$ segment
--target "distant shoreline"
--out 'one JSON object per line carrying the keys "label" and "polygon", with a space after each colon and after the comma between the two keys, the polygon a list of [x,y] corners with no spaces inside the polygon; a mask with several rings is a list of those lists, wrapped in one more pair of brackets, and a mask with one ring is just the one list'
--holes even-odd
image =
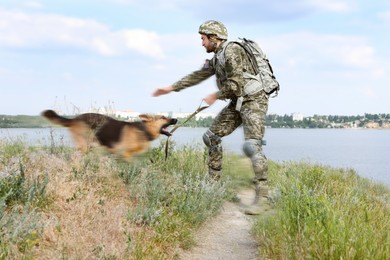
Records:
{"label": "distant shoreline", "polygon": [[[284,129],[367,129],[390,130],[390,114],[369,114],[354,116],[322,116],[316,115],[312,117],[305,117],[302,115],[298,116],[296,114],[280,116],[273,114],[268,114],[265,119],[265,124],[267,128]],[[20,115],[16,116],[0,115],[0,129],[5,128],[43,128],[52,126],[43,116],[32,116]],[[192,127],[210,127],[215,117],[206,114],[192,119],[186,122],[185,126]],[[125,121],[129,121],[139,120],[138,116],[134,115],[116,114],[112,114],[113,117],[119,120]],[[179,119],[179,124],[188,118],[187,113],[173,113],[168,115]],[[63,115],[66,117],[74,118],[74,115]]]}

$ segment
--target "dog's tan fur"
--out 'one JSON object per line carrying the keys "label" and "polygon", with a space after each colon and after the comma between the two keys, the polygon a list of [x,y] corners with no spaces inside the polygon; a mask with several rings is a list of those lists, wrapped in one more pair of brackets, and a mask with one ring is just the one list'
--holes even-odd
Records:
{"label": "dog's tan fur", "polygon": [[161,116],[143,114],[139,116],[142,121],[136,122],[128,122],[120,121],[104,115],[93,113],[88,113],[79,115],[73,118],[67,118],[60,116],[52,110],[44,110],[41,115],[51,122],[68,128],[76,146],[79,150],[85,153],[89,151],[92,146],[98,144],[106,148],[109,152],[120,156],[127,160],[131,160],[134,155],[144,153],[149,147],[151,141],[159,137],[160,134],[171,135],[165,129],[167,126],[176,124],[178,120]]}

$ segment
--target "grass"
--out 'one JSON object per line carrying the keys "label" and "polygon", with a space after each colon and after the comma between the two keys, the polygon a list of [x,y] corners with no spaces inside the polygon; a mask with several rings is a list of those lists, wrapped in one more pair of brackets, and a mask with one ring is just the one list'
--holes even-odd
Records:
{"label": "grass", "polygon": [[[1,168],[2,177],[0,179],[0,259],[16,257],[20,253],[28,255],[31,248],[37,244],[39,240],[38,234],[42,231],[43,225],[36,208],[42,208],[48,203],[48,199],[45,195],[48,178],[46,174],[36,178],[26,178],[24,165],[22,161],[23,151],[21,144],[18,142],[17,144],[2,146],[1,163],[6,166]],[[21,157],[16,156],[19,154]]]}
{"label": "grass", "polygon": [[149,232],[145,234],[144,229],[139,233],[132,234],[132,253],[141,259],[147,256],[151,259],[160,259],[175,253],[170,251],[176,247],[189,248],[193,243],[193,231],[208,218],[216,214],[221,208],[223,201],[229,198],[228,185],[224,182],[216,183],[209,180],[206,173],[205,162],[206,158],[203,150],[195,147],[185,146],[178,149],[172,147],[168,160],[164,159],[163,145],[154,149],[146,156],[147,159],[132,165],[126,164],[120,164],[119,174],[128,184],[130,188],[136,196],[132,199],[136,202],[135,208],[128,214],[129,221],[136,224],[140,227],[148,227]]}
{"label": "grass", "polygon": [[[178,248],[188,249],[194,245],[194,232],[208,219],[219,213],[225,200],[234,200],[237,190],[251,186],[252,174],[248,159],[233,155],[225,155],[223,180],[216,183],[208,179],[206,166],[207,154],[203,147],[191,146],[177,147],[171,143],[168,159],[165,160],[164,142],[152,149],[145,155],[137,158],[131,163],[124,162],[98,149],[86,155],[81,155],[70,148],[53,142],[47,147],[32,147],[17,141],[9,143],[0,143],[0,239],[0,259],[28,259],[37,257],[55,259],[81,258],[106,259],[171,259],[176,257]],[[270,161],[270,185],[274,189],[273,204],[276,210],[274,215],[260,216],[252,229],[261,245],[259,249],[264,258],[279,259],[389,259],[389,190],[357,176],[353,171],[336,169],[305,163],[291,163],[277,164]]]}
{"label": "grass", "polygon": [[152,149],[145,155],[136,159],[131,163],[124,162],[98,149],[86,155],[82,155],[69,148],[53,143],[47,147],[32,147],[19,142],[0,143],[0,170],[4,175],[1,180],[1,200],[0,259],[11,258],[33,258],[37,256],[49,258],[126,258],[142,259],[146,258],[163,259],[173,257],[176,253],[177,248],[190,248],[193,244],[193,232],[206,220],[219,212],[224,201],[234,197],[234,188],[227,176],[224,182],[215,183],[207,179],[206,154],[203,147],[185,146],[178,148],[171,144],[169,158],[165,160],[164,143]]}
{"label": "grass", "polygon": [[276,214],[272,216],[259,217],[254,228],[254,232],[261,243],[260,252],[266,257],[272,259],[389,259],[390,255],[390,207],[389,203],[390,193],[386,187],[371,182],[360,177],[352,170],[333,169],[329,167],[304,163],[288,163],[278,166],[272,177],[275,186],[279,192],[279,197],[275,200]]}

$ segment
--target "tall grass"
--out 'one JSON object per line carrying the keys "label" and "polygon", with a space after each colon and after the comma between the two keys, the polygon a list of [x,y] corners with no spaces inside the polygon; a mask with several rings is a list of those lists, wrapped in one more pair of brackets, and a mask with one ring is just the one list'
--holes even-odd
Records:
{"label": "tall grass", "polygon": [[[82,155],[67,147],[53,143],[48,147],[31,147],[19,142],[0,144],[0,259],[18,259],[40,257],[50,259],[107,259],[171,259],[175,257],[177,248],[189,248],[194,245],[194,231],[205,221],[220,211],[225,200],[233,200],[238,189],[250,185],[253,175],[248,159],[225,154],[223,180],[217,183],[207,178],[207,154],[204,147],[190,146],[176,147],[171,143],[168,159],[165,160],[164,142],[146,154],[134,159],[132,163],[125,162],[98,149],[86,155]],[[286,163],[281,165],[269,161],[271,189],[277,190],[272,197],[275,208],[275,214],[258,217],[253,231],[261,244],[259,249],[265,258],[278,259],[389,259],[389,190],[358,177],[353,171],[336,169],[304,163]]]}
{"label": "tall grass", "polygon": [[[193,245],[194,231],[206,220],[219,212],[225,200],[234,197],[235,188],[228,173],[222,182],[215,182],[208,179],[206,163],[207,157],[203,147],[185,146],[178,148],[171,144],[168,159],[165,160],[164,143],[152,149],[146,154],[137,158],[131,163],[125,162],[98,149],[86,155],[81,155],[73,150],[53,143],[48,147],[31,147],[19,142],[15,143],[0,144],[0,171],[8,175],[1,178],[0,205],[1,223],[0,236],[0,258],[30,258],[38,255],[49,258],[103,258],[162,259],[174,257],[178,247],[188,248]],[[234,164],[238,170],[240,162]]]}
{"label": "tall grass", "polygon": [[164,145],[151,150],[144,160],[132,165],[120,163],[118,167],[119,174],[127,182],[136,202],[135,208],[129,211],[128,220],[142,228],[143,231],[132,234],[131,241],[131,249],[136,258],[142,259],[146,257],[150,259],[161,259],[173,254],[170,250],[176,247],[189,248],[193,243],[193,231],[204,221],[218,212],[225,200],[229,198],[228,186],[227,182],[215,182],[209,179],[205,162],[206,158],[204,150],[197,147],[185,146],[178,149],[171,145],[169,157],[165,161]]}
{"label": "tall grass", "polygon": [[361,178],[352,170],[343,170],[304,163],[287,163],[275,170],[272,178],[275,186],[279,191],[279,198],[275,201],[276,215],[259,217],[254,229],[256,235],[261,244],[260,250],[264,256],[273,259],[389,259],[390,255],[390,206],[389,202],[390,194],[389,190],[381,185],[375,184],[365,179]]}
{"label": "tall grass", "polygon": [[39,242],[39,233],[41,233],[43,228],[43,224],[37,211],[37,209],[45,207],[49,201],[46,195],[46,188],[48,181],[48,176],[44,175],[36,178],[26,178],[23,160],[26,152],[22,143],[17,142],[12,144],[1,145],[0,160],[0,170],[1,174],[0,179],[0,259],[11,258],[17,257],[21,253],[29,257],[31,249]]}

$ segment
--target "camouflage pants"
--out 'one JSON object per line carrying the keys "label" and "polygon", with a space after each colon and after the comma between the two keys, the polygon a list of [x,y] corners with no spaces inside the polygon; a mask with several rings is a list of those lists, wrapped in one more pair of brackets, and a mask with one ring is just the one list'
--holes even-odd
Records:
{"label": "camouflage pants", "polygon": [[[230,134],[241,125],[243,126],[245,140],[258,141],[259,145],[257,147],[255,154],[251,159],[253,168],[255,175],[254,181],[256,182],[260,180],[266,180],[268,171],[267,159],[261,148],[261,140],[263,139],[265,131],[265,125],[266,115],[268,108],[268,96],[262,92],[259,96],[248,99],[243,102],[240,113],[235,110],[235,102],[230,102],[217,116],[213,122],[209,130],[213,133],[221,138]],[[209,147],[209,154],[208,167],[214,170],[222,170],[222,159],[223,155],[222,146],[221,144]]]}

